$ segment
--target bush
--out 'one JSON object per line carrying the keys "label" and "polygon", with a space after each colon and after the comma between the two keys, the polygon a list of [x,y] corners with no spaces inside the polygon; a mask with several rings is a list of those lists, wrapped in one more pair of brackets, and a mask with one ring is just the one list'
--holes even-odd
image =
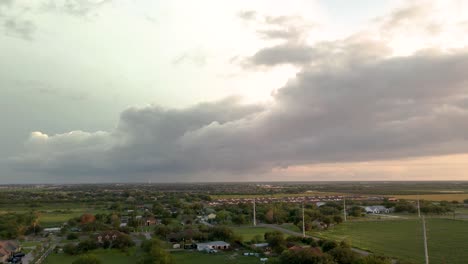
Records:
{"label": "bush", "polygon": [[69,233],[67,236],[67,240],[73,240],[78,239],[78,235],[75,233]]}
{"label": "bush", "polygon": [[69,243],[65,245],[63,249],[64,253],[71,255],[74,255],[78,253],[77,247],[76,245],[72,243]]}
{"label": "bush", "polygon": [[322,244],[322,248],[323,252],[327,252],[337,247],[339,245],[334,241],[326,241]]}

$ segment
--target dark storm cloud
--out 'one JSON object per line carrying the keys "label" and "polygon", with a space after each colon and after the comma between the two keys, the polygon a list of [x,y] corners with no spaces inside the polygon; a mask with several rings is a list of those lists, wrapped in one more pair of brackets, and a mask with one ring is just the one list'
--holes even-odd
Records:
{"label": "dark storm cloud", "polygon": [[[274,102],[266,106],[240,104],[237,100],[231,98],[219,102],[202,104],[186,109],[163,109],[155,106],[128,109],[121,114],[119,124],[114,131],[94,133],[78,132],[53,136],[47,136],[38,132],[31,135],[24,154],[9,159],[17,168],[38,170],[46,173],[83,175],[172,175],[172,180],[180,180],[179,176],[217,172],[225,174],[233,174],[263,172],[278,167],[326,162],[339,162],[381,160],[466,152],[468,148],[468,139],[465,132],[468,128],[468,75],[468,51],[462,50],[448,54],[427,52],[405,57],[388,58],[385,44],[348,39],[340,42],[311,47],[315,54],[309,63],[304,64],[300,73],[274,94]],[[336,59],[330,62],[330,56]]]}

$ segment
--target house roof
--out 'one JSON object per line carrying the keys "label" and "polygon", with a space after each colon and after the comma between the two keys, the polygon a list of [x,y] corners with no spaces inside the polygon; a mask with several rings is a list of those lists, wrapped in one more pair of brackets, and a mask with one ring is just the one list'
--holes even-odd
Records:
{"label": "house roof", "polygon": [[18,243],[17,243],[13,241],[8,240],[4,241],[0,241],[0,248],[2,248],[9,252],[17,250],[19,246]]}
{"label": "house roof", "polygon": [[197,243],[198,248],[199,247],[208,246],[229,246],[230,244],[226,242],[222,241],[210,241],[212,242],[201,243]]}

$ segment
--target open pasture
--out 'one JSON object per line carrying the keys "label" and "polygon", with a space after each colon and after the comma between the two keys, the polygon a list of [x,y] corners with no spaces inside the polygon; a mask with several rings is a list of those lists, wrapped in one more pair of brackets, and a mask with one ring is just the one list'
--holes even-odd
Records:
{"label": "open pasture", "polygon": [[[312,235],[335,240],[346,240],[354,246],[360,248],[382,255],[399,258],[414,263],[423,263],[424,255],[422,226],[419,219],[412,219],[408,220],[395,220],[367,222],[348,222],[337,226],[326,231],[318,232],[311,232]],[[465,263],[468,258],[468,252],[466,249],[468,238],[468,221],[455,220],[435,218],[427,220],[428,243],[430,263],[443,263],[460,264]]]}

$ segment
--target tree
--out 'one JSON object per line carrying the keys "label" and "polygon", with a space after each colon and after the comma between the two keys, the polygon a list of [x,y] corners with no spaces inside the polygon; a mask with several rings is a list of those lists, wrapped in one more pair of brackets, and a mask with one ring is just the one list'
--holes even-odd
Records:
{"label": "tree", "polygon": [[360,217],[364,215],[365,213],[364,209],[362,207],[358,206],[352,206],[349,210],[349,216],[358,217]]}
{"label": "tree", "polygon": [[274,252],[278,254],[282,252],[282,251],[286,249],[286,241],[284,237],[283,233],[276,231],[272,231],[274,232],[266,232],[264,236],[266,241],[270,246]]}
{"label": "tree", "polygon": [[172,264],[173,262],[172,256],[162,247],[161,241],[155,238],[153,239],[148,241],[144,241],[141,246],[143,250],[145,253],[140,259],[138,262],[140,264]]}
{"label": "tree", "polygon": [[97,258],[97,257],[93,255],[88,254],[86,255],[81,256],[76,260],[71,263],[74,264],[100,264],[103,262]]}
{"label": "tree", "polygon": [[322,254],[319,249],[309,248],[297,250],[292,251],[292,250],[285,251],[280,255],[279,259],[279,263],[282,264],[336,264],[330,256],[326,254]]}
{"label": "tree", "polygon": [[322,247],[323,252],[327,252],[337,247],[339,245],[334,241],[332,241],[328,240],[323,242]]}
{"label": "tree", "polygon": [[71,255],[73,255],[77,254],[77,246],[74,245],[76,244],[71,243],[67,243],[64,247],[63,249],[64,253]]}
{"label": "tree", "polygon": [[351,250],[352,249],[348,247],[338,246],[329,251],[328,254],[331,255],[336,262],[342,264],[352,264],[356,262],[359,258],[359,255]]}

